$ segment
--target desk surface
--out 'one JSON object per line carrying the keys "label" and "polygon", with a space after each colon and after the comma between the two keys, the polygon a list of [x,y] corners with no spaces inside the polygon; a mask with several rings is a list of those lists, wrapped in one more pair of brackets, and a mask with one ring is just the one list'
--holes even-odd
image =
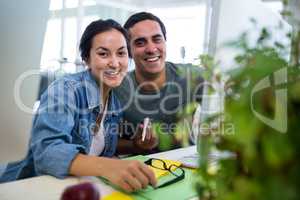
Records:
{"label": "desk surface", "polygon": [[[76,184],[82,182],[86,181],[90,181],[96,184],[100,192],[102,197],[112,193],[115,190],[100,181],[102,180],[95,177],[71,177],[61,180],[51,176],[41,176],[37,177],[21,180],[7,183],[3,184],[0,184],[0,199],[3,200],[42,200],[59,200],[63,191],[67,186]],[[163,158],[176,160],[186,155],[197,152],[195,145],[190,147],[184,148],[158,153],[149,155],[149,157],[158,158]]]}

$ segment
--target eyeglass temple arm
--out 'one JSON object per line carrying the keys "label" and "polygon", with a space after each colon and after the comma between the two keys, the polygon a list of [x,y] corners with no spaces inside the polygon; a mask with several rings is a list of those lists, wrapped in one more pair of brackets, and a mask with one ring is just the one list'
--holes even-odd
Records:
{"label": "eyeglass temple arm", "polygon": [[149,159],[143,162],[147,165],[151,165],[152,161],[151,157],[150,159]]}
{"label": "eyeglass temple arm", "polygon": [[182,176],[178,176],[178,177],[170,181],[163,183],[163,184],[156,187],[155,188],[155,189],[164,187],[172,184],[184,179],[185,175],[183,174]]}

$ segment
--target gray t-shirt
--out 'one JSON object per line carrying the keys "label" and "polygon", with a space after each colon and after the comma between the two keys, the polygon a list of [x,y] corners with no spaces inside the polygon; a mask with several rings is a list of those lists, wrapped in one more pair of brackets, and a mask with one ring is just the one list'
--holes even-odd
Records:
{"label": "gray t-shirt", "polygon": [[123,136],[130,136],[137,131],[135,131],[138,124],[143,122],[144,117],[149,117],[154,122],[159,122],[166,132],[170,132],[177,126],[175,126],[177,119],[177,113],[181,111],[188,103],[198,101],[196,102],[201,102],[203,83],[203,79],[200,74],[202,74],[198,68],[190,66],[177,66],[170,62],[166,62],[166,76],[167,80],[164,86],[159,90],[149,93],[141,90],[141,85],[139,86],[136,80],[134,71],[130,71],[120,86],[114,90],[121,103],[124,114],[124,125],[122,132]]}

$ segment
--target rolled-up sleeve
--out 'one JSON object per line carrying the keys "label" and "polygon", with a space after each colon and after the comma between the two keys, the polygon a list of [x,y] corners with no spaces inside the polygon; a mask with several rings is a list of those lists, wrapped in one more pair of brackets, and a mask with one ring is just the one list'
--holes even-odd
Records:
{"label": "rolled-up sleeve", "polygon": [[76,96],[75,91],[71,84],[63,80],[53,83],[42,96],[38,112],[35,117],[33,122],[32,135],[30,145],[33,155],[35,171],[39,175],[48,174],[59,178],[63,178],[69,174],[69,169],[72,161],[79,152],[85,152],[85,147],[81,144],[73,144],[72,131],[75,125],[76,111],[77,107],[76,102]]}

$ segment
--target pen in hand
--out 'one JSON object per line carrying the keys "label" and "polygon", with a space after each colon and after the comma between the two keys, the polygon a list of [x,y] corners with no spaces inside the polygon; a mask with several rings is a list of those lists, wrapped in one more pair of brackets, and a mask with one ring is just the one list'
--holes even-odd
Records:
{"label": "pen in hand", "polygon": [[143,125],[142,140],[143,141],[144,141],[146,136],[148,127],[149,125],[150,120],[147,116],[145,119],[144,117]]}
{"label": "pen in hand", "polygon": [[158,139],[155,134],[155,133],[152,128],[152,122],[151,118],[147,117],[145,117],[138,126],[139,126],[134,138],[133,139],[133,144],[139,149],[146,153],[151,151],[158,146],[159,142],[158,143]]}

